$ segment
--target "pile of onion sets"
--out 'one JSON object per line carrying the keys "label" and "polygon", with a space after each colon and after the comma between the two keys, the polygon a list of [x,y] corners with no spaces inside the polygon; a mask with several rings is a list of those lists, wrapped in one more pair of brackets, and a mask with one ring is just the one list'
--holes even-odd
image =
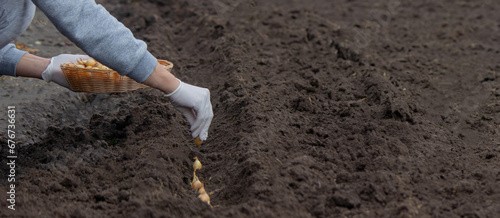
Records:
{"label": "pile of onion sets", "polygon": [[61,65],[65,65],[67,67],[77,68],[86,69],[109,70],[110,70],[110,68],[91,58],[92,59],[82,60],[81,58],[79,61],[78,59],[76,64],[72,63],[65,63]]}

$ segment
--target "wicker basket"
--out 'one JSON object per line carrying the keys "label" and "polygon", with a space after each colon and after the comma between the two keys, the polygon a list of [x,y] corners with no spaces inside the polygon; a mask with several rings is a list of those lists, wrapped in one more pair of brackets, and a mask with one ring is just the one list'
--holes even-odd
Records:
{"label": "wicker basket", "polygon": [[[94,69],[90,69],[71,67],[67,64],[62,64],[61,68],[72,90],[76,92],[103,93],[125,92],[143,88],[148,88],[149,86],[139,83],[126,76],[122,76],[113,70]],[[171,62],[164,60],[157,60],[161,64],[170,72],[174,66]]]}

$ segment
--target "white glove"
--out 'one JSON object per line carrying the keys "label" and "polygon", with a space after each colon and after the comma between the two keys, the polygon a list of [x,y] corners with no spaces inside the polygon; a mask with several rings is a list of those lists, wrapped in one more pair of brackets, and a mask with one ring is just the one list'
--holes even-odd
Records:
{"label": "white glove", "polygon": [[42,77],[45,81],[50,82],[52,81],[58,84],[67,88],[70,88],[69,84],[66,79],[60,67],[61,63],[77,63],[77,60],[81,60],[79,59],[86,60],[91,58],[90,56],[84,55],[61,54],[61,55],[56,56],[51,58],[51,60],[49,64],[46,69],[42,72]]}
{"label": "white glove", "polygon": [[200,141],[205,141],[208,136],[208,130],[210,126],[213,116],[213,112],[212,107],[210,100],[210,93],[208,89],[199,87],[184,83],[179,80],[180,84],[178,88],[170,94],[166,95],[171,101],[174,107],[182,113],[191,125],[190,129],[192,133],[193,138],[199,137]]}

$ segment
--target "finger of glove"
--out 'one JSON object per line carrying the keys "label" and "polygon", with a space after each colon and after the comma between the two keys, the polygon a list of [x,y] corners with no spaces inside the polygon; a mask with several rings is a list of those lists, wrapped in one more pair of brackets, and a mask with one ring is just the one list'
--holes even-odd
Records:
{"label": "finger of glove", "polygon": [[193,137],[195,137],[199,136],[201,141],[202,140],[206,140],[206,139],[208,135],[208,129],[212,120],[213,116],[213,114],[212,107],[210,102],[209,102],[202,108],[204,109],[199,110],[197,114],[197,118],[194,125],[192,127],[192,133]]}
{"label": "finger of glove", "polygon": [[192,137],[194,138],[199,136],[201,132],[202,128],[202,126],[201,126],[203,122],[204,118],[202,114],[203,113],[198,112],[197,115],[195,122],[192,124],[190,129],[192,133]]}
{"label": "finger of glove", "polygon": [[174,107],[183,114],[186,119],[187,119],[191,126],[192,126],[194,122],[195,124],[196,116],[194,112],[193,109],[185,107],[179,106]]}
{"label": "finger of glove", "polygon": [[204,141],[206,140],[208,136],[208,132],[211,122],[213,118],[213,113],[211,109],[210,112],[210,113],[208,118],[205,123],[202,124],[202,129],[200,133],[200,140]]}

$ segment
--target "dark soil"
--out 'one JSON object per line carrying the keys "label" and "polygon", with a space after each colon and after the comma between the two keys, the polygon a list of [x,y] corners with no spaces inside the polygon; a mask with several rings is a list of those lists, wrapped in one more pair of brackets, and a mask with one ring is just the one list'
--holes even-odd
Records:
{"label": "dark soil", "polygon": [[[62,96],[50,102],[25,105],[34,111],[23,111],[25,128],[45,132],[37,142],[23,143],[18,149],[17,211],[11,213],[5,200],[0,201],[0,214],[33,217],[348,217],[496,217],[500,211],[500,2],[495,0],[469,1],[414,1],[398,0],[376,1],[263,1],[231,0],[129,1],[107,0],[103,4],[139,37],[147,42],[152,53],[175,64],[174,73],[185,82],[210,88],[215,115],[207,142],[197,148],[191,140],[187,123],[159,91],[147,89],[121,94],[86,94],[79,100]],[[201,202],[189,184],[192,174],[192,163],[195,156],[199,157],[204,167],[198,174],[210,193],[213,209]],[[2,179],[1,189],[6,191],[6,183]],[[44,119],[43,125],[35,124],[38,119]],[[1,176],[7,175],[4,163]],[[43,109],[54,104],[62,107]]]}

